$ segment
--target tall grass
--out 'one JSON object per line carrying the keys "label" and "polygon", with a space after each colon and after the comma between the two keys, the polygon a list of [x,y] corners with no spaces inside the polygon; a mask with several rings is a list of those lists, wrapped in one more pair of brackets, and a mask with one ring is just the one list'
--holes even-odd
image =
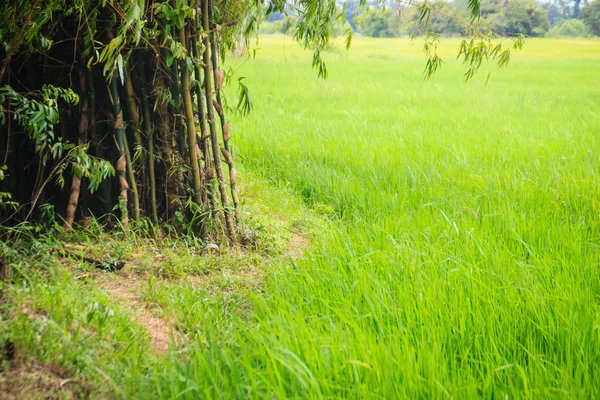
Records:
{"label": "tall grass", "polygon": [[[235,121],[236,142],[244,165],[296,190],[309,205],[326,205],[340,222],[338,231],[325,233],[305,260],[274,267],[251,320],[239,329],[237,342],[213,360],[219,370],[229,367],[227,380],[218,388],[279,397],[432,398],[501,398],[600,397],[600,315],[599,310],[600,224],[599,135],[600,131],[600,41],[531,40],[506,70],[483,71],[473,82],[462,83],[460,64],[447,57],[443,70],[430,81],[423,82],[420,46],[403,40],[357,40],[349,53],[334,49],[329,56],[330,80],[318,82],[305,54],[283,37],[262,39],[257,60],[244,63],[238,72],[249,77],[256,110],[250,118]],[[458,46],[449,40],[441,51],[450,56]]]}
{"label": "tall grass", "polygon": [[[289,229],[269,222],[281,214],[304,230],[320,231],[302,260],[282,260],[266,267],[266,277],[261,287],[246,284],[234,258],[223,257],[213,266],[210,258],[189,256],[171,257],[158,276],[206,270],[205,283],[149,278],[146,286],[140,286],[141,299],[172,322],[186,342],[164,355],[151,351],[148,338],[127,309],[87,280],[90,273],[48,264],[52,275],[36,278],[39,264],[50,262],[50,255],[18,268],[25,278],[9,295],[16,300],[14,323],[0,325],[0,340],[8,331],[19,347],[47,363],[64,366],[90,380],[97,396],[111,398],[413,398],[570,398],[600,398],[600,80],[600,41],[530,40],[523,52],[515,55],[508,70],[484,69],[473,81],[462,83],[460,62],[451,59],[459,42],[447,39],[440,50],[447,56],[443,69],[429,81],[422,81],[424,62],[419,44],[400,39],[386,40],[356,39],[349,54],[335,46],[328,54],[329,81],[317,80],[308,55],[283,36],[261,38],[257,60],[236,60],[231,64],[250,86],[255,109],[251,116],[232,120],[234,153],[243,166],[245,211],[257,216],[249,230]],[[331,221],[319,221],[307,213],[301,201]],[[274,189],[254,177],[258,174],[285,189]],[[277,240],[262,247],[279,249]],[[249,264],[266,262],[258,257]]]}

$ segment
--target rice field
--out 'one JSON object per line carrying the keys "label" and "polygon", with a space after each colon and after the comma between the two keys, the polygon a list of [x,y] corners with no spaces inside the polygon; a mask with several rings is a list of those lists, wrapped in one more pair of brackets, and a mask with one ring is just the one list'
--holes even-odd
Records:
{"label": "rice field", "polygon": [[[211,366],[222,374],[218,394],[265,398],[598,398],[600,392],[600,41],[530,39],[521,53],[515,53],[508,68],[484,67],[471,82],[462,82],[463,66],[454,59],[459,41],[450,39],[441,42],[445,65],[430,81],[423,81],[424,58],[421,44],[403,39],[356,39],[348,53],[339,42],[327,55],[329,80],[318,80],[310,65],[310,53],[304,52],[287,36],[260,37],[256,60],[237,60],[231,65],[250,87],[254,110],[251,116],[234,121],[236,154],[246,168],[276,184],[290,188],[311,207],[336,223],[311,243],[306,259],[273,267],[249,322],[238,331],[233,349],[222,350]],[[232,360],[224,371],[223,358]]]}
{"label": "rice field", "polygon": [[[162,238],[108,236],[96,225],[68,239],[90,256],[125,260],[128,266],[118,273],[103,272],[77,258],[67,259],[55,250],[57,239],[51,235],[13,250],[14,284],[0,283],[0,358],[18,355],[11,363],[1,362],[0,394],[18,393],[10,398],[223,399],[589,399],[600,397],[600,41],[531,39],[504,70],[486,65],[472,81],[462,82],[463,68],[455,58],[459,40],[442,41],[443,68],[429,81],[422,80],[425,63],[420,43],[407,40],[356,38],[348,53],[338,41],[326,55],[330,79],[320,81],[311,66],[311,55],[283,36],[260,37],[256,59],[232,59],[230,65],[249,87],[254,109],[248,117],[233,117],[231,131],[243,200],[243,234],[256,235],[258,247],[254,252],[226,252],[200,257],[201,248]],[[302,256],[280,256],[292,235],[308,236],[309,245]],[[228,93],[231,106],[237,90],[234,79]]]}

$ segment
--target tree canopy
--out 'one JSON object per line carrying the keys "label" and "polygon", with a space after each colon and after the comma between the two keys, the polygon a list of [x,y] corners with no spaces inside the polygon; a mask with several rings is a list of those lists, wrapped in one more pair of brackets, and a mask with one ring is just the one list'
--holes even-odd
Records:
{"label": "tree canopy", "polygon": [[600,36],[600,0],[595,0],[583,8],[581,13],[583,20],[590,28],[594,35]]}

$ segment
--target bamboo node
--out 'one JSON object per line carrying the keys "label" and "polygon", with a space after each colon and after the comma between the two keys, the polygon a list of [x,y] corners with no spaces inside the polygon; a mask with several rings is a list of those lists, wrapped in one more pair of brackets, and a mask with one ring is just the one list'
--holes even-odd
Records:
{"label": "bamboo node", "polygon": [[223,109],[221,105],[215,100],[213,98],[213,105],[219,116],[222,117],[224,116]]}
{"label": "bamboo node", "polygon": [[126,170],[126,158],[124,154],[120,156],[117,162],[116,169],[119,172],[125,172]]}
{"label": "bamboo node", "polygon": [[220,90],[223,84],[224,80],[224,71],[221,69],[219,68],[214,71],[215,79],[215,88],[216,90]]}
{"label": "bamboo node", "polygon": [[224,141],[229,141],[230,139],[230,125],[228,121],[223,127],[223,137]]}
{"label": "bamboo node", "polygon": [[221,148],[221,153],[222,151],[223,157],[224,157],[227,164],[231,165],[233,161],[230,153],[227,149],[223,148]]}

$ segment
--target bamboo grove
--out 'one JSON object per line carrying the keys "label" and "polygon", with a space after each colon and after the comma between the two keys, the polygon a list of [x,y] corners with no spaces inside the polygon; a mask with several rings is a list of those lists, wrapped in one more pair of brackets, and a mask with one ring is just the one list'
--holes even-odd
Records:
{"label": "bamboo grove", "polygon": [[223,232],[231,244],[237,242],[236,221],[239,216],[239,198],[230,140],[231,132],[221,91],[227,75],[219,65],[223,55],[235,44],[252,3],[201,0],[194,2],[176,1],[130,1],[80,2],[72,5],[56,1],[15,2],[5,8],[2,39],[6,45],[0,72],[2,113],[3,117],[1,131],[3,218],[18,221],[29,218],[39,204],[52,204],[63,217],[67,231],[75,222],[99,215],[116,215],[121,226],[126,229],[130,222],[145,219],[157,224],[165,223],[174,228],[187,222],[201,236]]}
{"label": "bamboo grove", "polygon": [[[313,65],[324,78],[328,74],[321,55],[327,48],[335,20],[344,14],[334,0],[263,1],[259,0],[63,0],[7,0],[0,8],[0,158],[0,226],[19,223],[40,217],[50,209],[63,217],[66,231],[93,218],[105,218],[106,224],[127,229],[131,222],[178,230],[186,229],[203,238],[216,235],[232,244],[239,243],[237,228],[240,215],[240,203],[231,140],[233,133],[225,113],[234,109],[226,104],[221,88],[233,76],[220,66],[227,55],[255,32],[261,19],[273,11],[295,14],[294,37],[313,52]],[[494,59],[502,66],[508,62],[509,50],[467,24],[472,38],[461,43],[459,56],[463,56],[468,79],[484,59]],[[433,31],[423,35],[427,57],[426,76],[431,75],[442,63],[436,52],[439,39]],[[240,77],[237,110],[250,110],[248,91]],[[429,1],[418,6],[421,20],[427,21],[435,10]],[[468,2],[474,19],[479,14],[479,2],[475,0]],[[346,45],[350,44],[353,31],[347,30]]]}

